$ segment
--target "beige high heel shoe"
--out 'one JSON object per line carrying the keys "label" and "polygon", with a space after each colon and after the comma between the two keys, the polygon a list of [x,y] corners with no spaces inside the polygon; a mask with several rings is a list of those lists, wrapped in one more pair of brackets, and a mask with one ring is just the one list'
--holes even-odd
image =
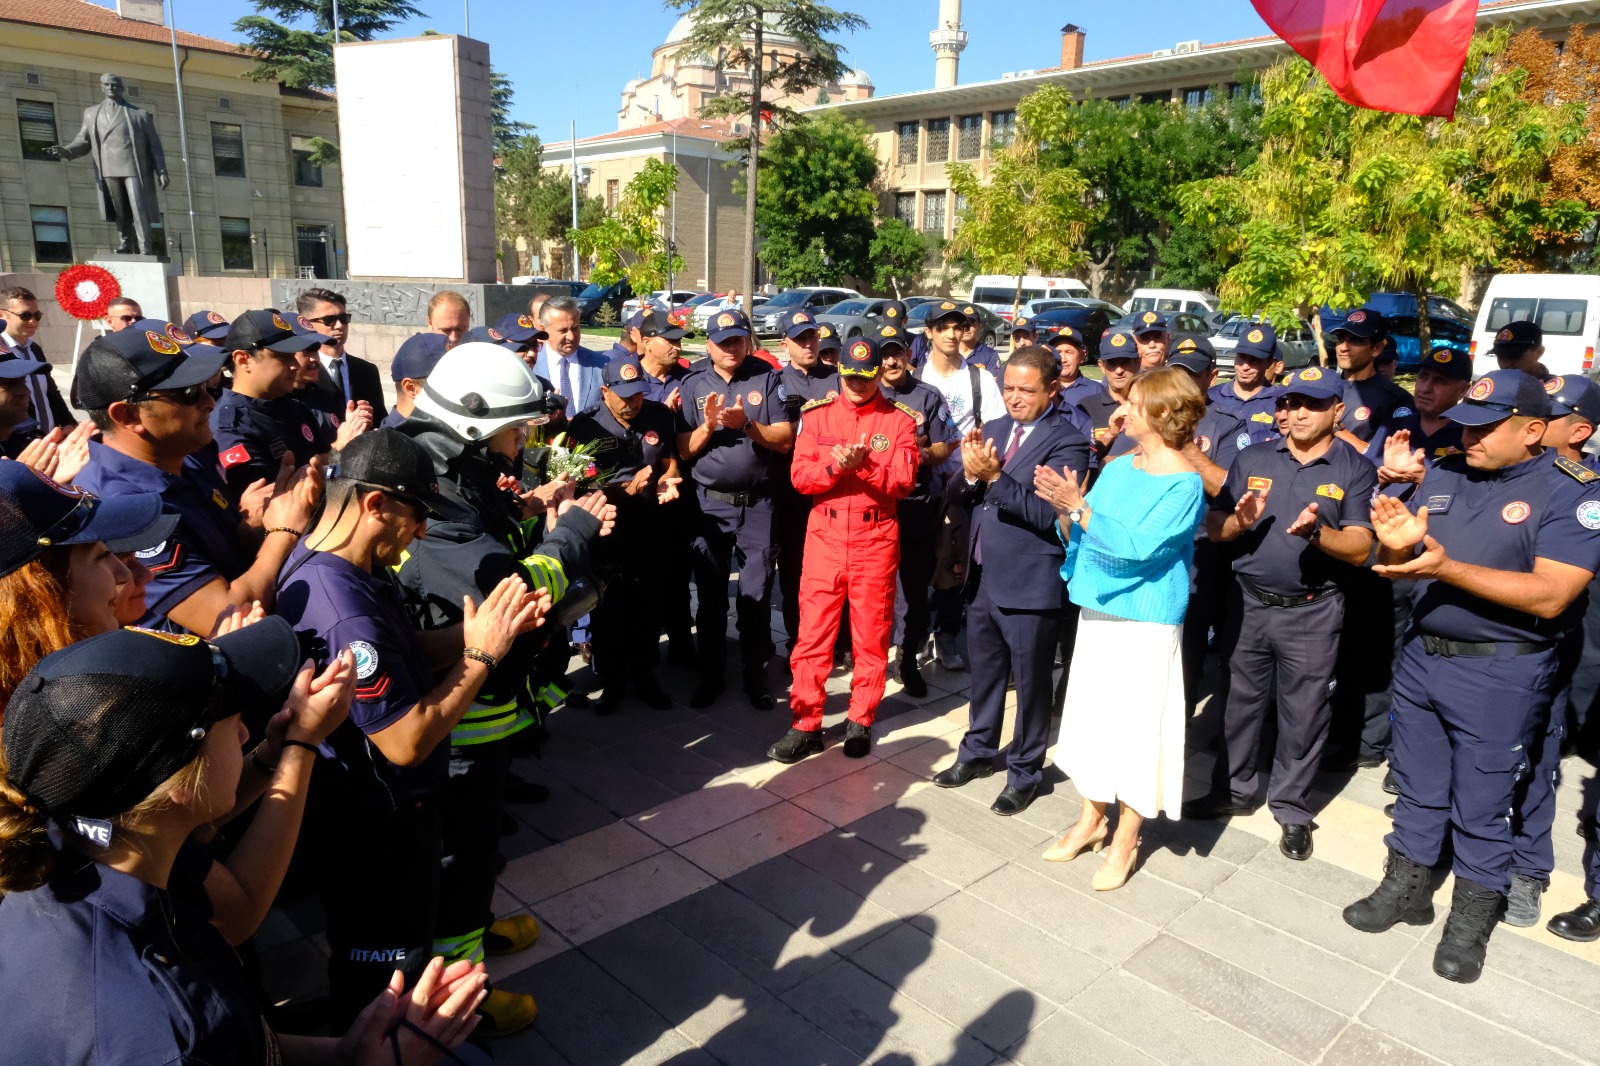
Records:
{"label": "beige high heel shoe", "polygon": [[1097,833],[1072,848],[1063,847],[1060,839],[1043,852],[1041,857],[1046,861],[1057,862],[1071,861],[1087,848],[1098,854],[1104,846],[1108,833],[1108,825],[1103,821]]}
{"label": "beige high heel shoe", "polygon": [[1095,874],[1092,883],[1093,891],[1110,891],[1122,887],[1127,881],[1137,863],[1138,845],[1129,853],[1127,862],[1119,867],[1113,867],[1109,853]]}

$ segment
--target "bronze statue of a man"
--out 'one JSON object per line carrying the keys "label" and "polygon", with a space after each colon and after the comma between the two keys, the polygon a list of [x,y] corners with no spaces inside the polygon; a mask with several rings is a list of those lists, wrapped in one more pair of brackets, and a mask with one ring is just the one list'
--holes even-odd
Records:
{"label": "bronze statue of a man", "polygon": [[162,146],[150,114],[123,100],[123,82],[118,75],[107,73],[99,79],[105,99],[84,111],[82,127],[72,142],[46,149],[46,153],[67,161],[90,153],[95,167],[101,219],[116,222],[121,239],[116,252],[152,254],[152,224],[160,219],[157,186],[164,190],[169,182]]}

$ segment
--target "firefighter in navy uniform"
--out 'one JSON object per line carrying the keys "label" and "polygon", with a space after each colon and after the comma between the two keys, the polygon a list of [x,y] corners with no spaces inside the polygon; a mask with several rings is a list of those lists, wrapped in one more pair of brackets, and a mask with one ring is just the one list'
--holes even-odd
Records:
{"label": "firefighter in navy uniform", "polygon": [[1375,496],[1372,521],[1380,546],[1377,574],[1420,583],[1412,623],[1394,682],[1392,764],[1399,788],[1384,879],[1374,893],[1344,909],[1345,922],[1365,932],[1383,932],[1397,923],[1426,924],[1432,922],[1430,871],[1450,847],[1455,878],[1450,914],[1434,956],[1434,972],[1452,981],[1472,982],[1481,974],[1489,941],[1510,887],[1514,840],[1510,818],[1518,777],[1530,767],[1529,744],[1553,697],[1558,671],[1557,640],[1576,623],[1574,604],[1600,567],[1600,484],[1588,468],[1548,453],[1540,445],[1553,411],[1543,383],[1517,370],[1498,370],[1477,381],[1448,417],[1464,426],[1465,453],[1434,464],[1415,493],[1416,513],[1394,497]]}
{"label": "firefighter in navy uniform", "polygon": [[[840,387],[838,368],[821,362],[819,325],[810,313],[802,310],[786,314],[780,324],[783,330],[782,345],[789,361],[779,375],[784,407],[797,433],[801,408],[814,400],[837,397]],[[799,591],[806,537],[806,525],[811,500],[795,489],[790,478],[790,455],[778,456],[774,482],[774,511],[778,544],[778,576],[785,630],[789,637],[787,651],[792,653],[799,625]]]}
{"label": "firefighter in navy uniform", "polygon": [[[449,775],[439,805],[444,834],[439,914],[433,951],[451,960],[512,953],[530,946],[538,936],[538,924],[526,914],[495,921],[491,911],[506,778],[516,736],[540,725],[543,710],[559,701],[558,676],[542,676],[537,669],[545,643],[594,605],[588,564],[594,544],[616,512],[596,496],[586,507],[567,503],[554,529],[539,529],[524,499],[502,487],[522,454],[528,422],[548,418],[558,405],[519,357],[497,344],[466,343],[449,350],[433,369],[401,430],[428,453],[439,476],[439,494],[452,505],[448,519],[432,523],[425,537],[412,543],[398,580],[428,630],[460,624],[463,598],[482,596],[506,576],[520,576],[530,588],[547,590],[555,605],[550,623],[522,637],[492,667],[475,701],[450,734]],[[531,1022],[537,1010],[530,996],[498,992],[486,1009],[493,1033],[511,1032]]]}
{"label": "firefighter in navy uniform", "polygon": [[1282,390],[1273,386],[1283,363],[1274,328],[1267,322],[1251,325],[1234,348],[1234,375],[1232,380],[1213,385],[1207,392],[1208,407],[1236,416],[1246,423],[1251,443],[1260,443],[1278,436],[1275,403]]}

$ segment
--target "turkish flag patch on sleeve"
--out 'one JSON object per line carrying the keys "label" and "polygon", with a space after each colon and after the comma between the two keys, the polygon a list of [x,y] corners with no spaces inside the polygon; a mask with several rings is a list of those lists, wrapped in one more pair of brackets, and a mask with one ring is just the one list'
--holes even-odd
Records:
{"label": "turkish flag patch on sleeve", "polygon": [[219,456],[220,462],[224,469],[250,461],[250,455],[245,445],[241,443],[223,452]]}

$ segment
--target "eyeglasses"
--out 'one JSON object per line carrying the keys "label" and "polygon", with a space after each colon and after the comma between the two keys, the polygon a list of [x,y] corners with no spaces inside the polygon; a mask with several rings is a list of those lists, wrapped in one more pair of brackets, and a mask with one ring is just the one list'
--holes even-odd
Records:
{"label": "eyeglasses", "polygon": [[195,384],[179,390],[146,391],[130,397],[130,403],[141,403],[156,399],[162,399],[179,406],[190,407],[197,405],[208,392],[203,384]]}
{"label": "eyeglasses", "polygon": [[109,316],[109,321],[120,322],[126,324],[134,322],[139,320],[139,316],[135,315],[120,315],[118,316]]}
{"label": "eyeglasses", "polygon": [[306,318],[305,321],[309,323],[320,324],[331,328],[336,325],[348,325],[352,320],[352,315],[348,313],[338,313],[315,318]]}
{"label": "eyeglasses", "polygon": [[1313,398],[1300,394],[1289,394],[1280,401],[1286,408],[1291,410],[1301,408],[1320,412],[1328,410],[1337,402],[1334,398],[1322,397]]}
{"label": "eyeglasses", "polygon": [[32,321],[37,322],[41,322],[44,316],[42,312],[38,311],[30,312],[16,312],[7,310],[4,313],[15,317],[24,322]]}

